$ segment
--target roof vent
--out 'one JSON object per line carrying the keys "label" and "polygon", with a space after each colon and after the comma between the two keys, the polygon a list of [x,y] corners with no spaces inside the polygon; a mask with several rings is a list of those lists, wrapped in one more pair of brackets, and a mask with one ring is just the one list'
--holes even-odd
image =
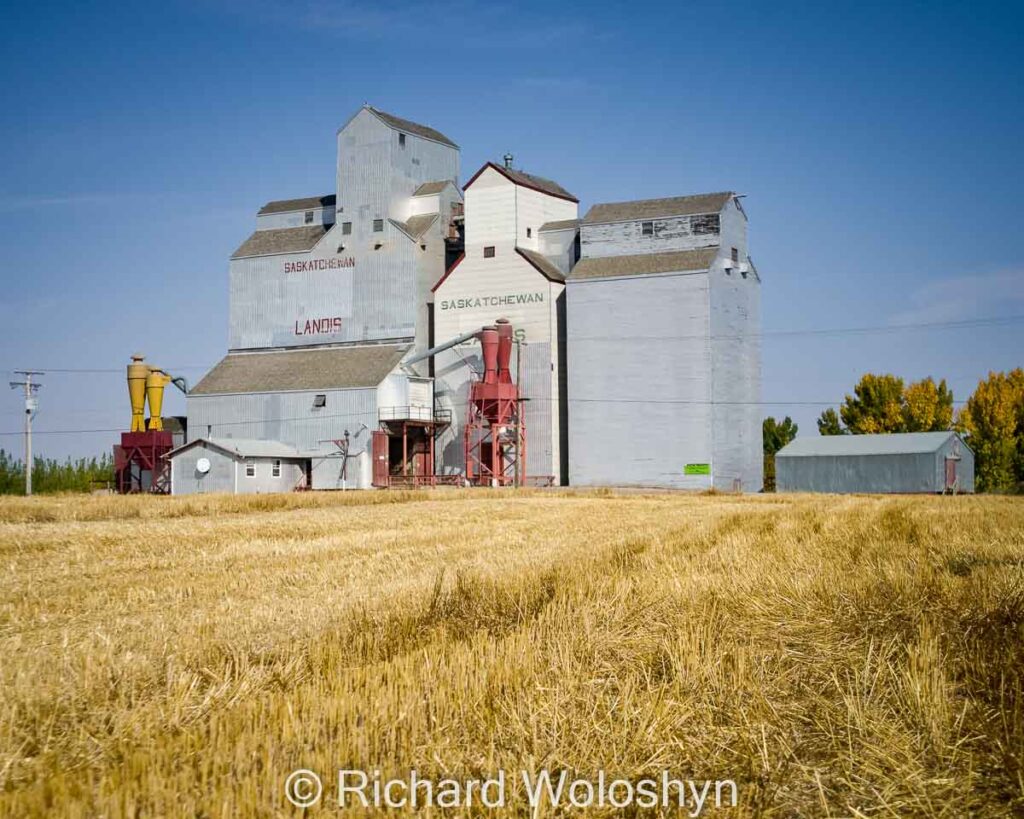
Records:
{"label": "roof vent", "polygon": [[514,157],[511,153],[506,153],[503,158],[504,160],[504,167],[507,169],[512,169],[512,165]]}

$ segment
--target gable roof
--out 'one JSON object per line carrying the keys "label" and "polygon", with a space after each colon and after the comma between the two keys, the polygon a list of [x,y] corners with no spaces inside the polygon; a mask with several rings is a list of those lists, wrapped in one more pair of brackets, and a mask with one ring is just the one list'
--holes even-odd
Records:
{"label": "gable roof", "polygon": [[576,280],[645,275],[678,272],[696,272],[708,270],[719,252],[718,246],[692,250],[660,253],[591,258],[583,258],[571,269],[568,279],[572,281]]}
{"label": "gable roof", "polygon": [[439,131],[430,127],[413,122],[379,110],[366,104],[365,109],[370,111],[390,127],[408,133],[450,146],[457,149],[459,146]]}
{"label": "gable roof", "polygon": [[547,222],[541,225],[539,232],[555,231],[578,228],[581,222],[581,219],[570,219],[568,220],[562,220]]}
{"label": "gable roof", "polygon": [[555,264],[542,254],[528,249],[516,246],[516,251],[519,255],[526,259],[534,268],[550,281],[561,283],[565,283],[565,275]]}
{"label": "gable roof", "polygon": [[718,213],[735,194],[730,191],[668,198],[594,204],[583,218],[583,224],[602,223],[664,217]]}
{"label": "gable roof", "polygon": [[263,215],[327,207],[334,207],[336,203],[336,195],[330,194],[324,196],[272,201],[267,203],[259,210],[258,215]]}
{"label": "gable roof", "polygon": [[925,454],[934,452],[944,446],[951,436],[959,437],[955,431],[940,431],[934,432],[819,436],[806,436],[797,438],[778,452],[775,457],[846,456],[890,455],[899,454]]}
{"label": "gable roof", "polygon": [[454,261],[451,265],[440,278],[431,288],[431,292],[435,292],[440,286],[459,265],[465,258],[465,252],[463,251]]}
{"label": "gable roof", "polygon": [[294,228],[286,228],[267,230],[257,230],[232,254],[231,258],[236,258],[308,251],[314,247],[333,225],[326,225],[321,224]]}
{"label": "gable roof", "polygon": [[259,353],[229,353],[190,391],[190,395],[237,394],[266,392],[364,388],[376,387],[398,364],[410,347],[406,345],[368,345]]}
{"label": "gable roof", "polygon": [[412,239],[416,240],[420,239],[438,218],[438,213],[431,213],[412,216],[405,222],[389,218],[389,221]]}
{"label": "gable roof", "polygon": [[514,183],[524,187],[578,204],[578,199],[554,181],[521,171],[508,168],[493,162],[486,162],[462,188],[466,191],[480,175],[489,168],[493,169]]}
{"label": "gable roof", "polygon": [[296,448],[278,441],[273,440],[209,437],[193,440],[169,452],[168,456],[173,458],[187,450],[199,445],[210,446],[237,458],[261,457],[284,458],[301,458],[300,454]]}
{"label": "gable roof", "polygon": [[438,181],[432,181],[423,183],[413,192],[412,196],[421,196],[432,195],[440,193],[449,185],[455,185],[451,180],[440,180]]}

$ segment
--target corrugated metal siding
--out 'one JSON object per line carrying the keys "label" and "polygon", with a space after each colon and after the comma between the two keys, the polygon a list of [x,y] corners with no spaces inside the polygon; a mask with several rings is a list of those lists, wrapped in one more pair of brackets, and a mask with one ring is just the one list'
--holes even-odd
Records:
{"label": "corrugated metal siding", "polygon": [[[235,487],[235,460],[218,449],[196,446],[171,459],[171,475],[172,495],[182,495],[221,492],[232,493]],[[200,458],[209,459],[211,466],[210,471],[204,474],[197,471],[196,464]]]}
{"label": "corrugated metal siding", "polygon": [[937,473],[935,455],[931,453],[854,456],[820,456],[776,457],[776,481],[778,491],[799,491],[837,493],[925,493],[942,491],[942,484]]}
{"label": "corrugated metal siding", "polygon": [[303,453],[316,451],[328,454],[338,450],[330,441],[343,438],[346,428],[350,433],[350,453],[354,454],[369,448],[370,431],[377,428],[377,389],[324,391],[328,404],[322,409],[313,409],[313,399],[317,392],[272,393],[214,396],[190,396],[187,402],[190,440],[208,437],[231,437],[275,440],[293,446]]}
{"label": "corrugated metal siding", "polygon": [[[697,489],[709,487],[711,476],[684,475],[685,464],[712,464],[710,396],[710,347],[706,339],[709,295],[707,273],[569,282],[567,291],[568,387],[569,413],[569,476],[571,485],[652,485]],[[681,341],[649,339],[659,335],[694,336]]]}
{"label": "corrugated metal siding", "polygon": [[[399,148],[397,133],[364,109],[338,135],[338,190],[336,224],[311,252],[231,260],[230,268],[229,348],[246,349],[416,337],[421,347],[426,344],[426,305],[431,287],[444,272],[445,249],[441,231],[448,225],[447,213],[416,243],[387,220],[408,218],[412,193],[422,182],[458,178],[459,156],[457,149],[408,134],[405,148]],[[321,259],[340,266],[306,272],[285,272],[285,265]],[[330,324],[306,334],[306,320],[341,318],[341,330]],[[274,216],[278,221],[303,220],[300,214]],[[383,220],[383,232],[372,231],[376,219]],[[351,222],[351,233],[345,236],[342,225]],[[262,217],[259,227],[266,227],[268,217]],[[325,222],[335,219],[324,213]]]}
{"label": "corrugated metal siding", "polygon": [[[763,457],[760,359],[761,355],[760,284],[752,274],[745,276],[735,269],[728,272],[716,263],[710,272],[710,328],[711,336],[714,457],[714,486],[728,491],[738,486],[744,491],[757,492],[763,487]],[[735,246],[741,260],[745,262],[747,254],[746,219],[731,200],[721,213],[722,239],[722,257],[727,258]]]}
{"label": "corrugated metal siding", "polygon": [[[231,260],[230,267],[230,314],[229,345],[231,349],[292,346],[412,337],[416,333],[418,281],[433,274],[423,272],[421,256],[432,252],[440,257],[434,261],[436,270],[443,266],[444,249],[437,240],[424,252],[385,219],[384,233],[375,234],[385,245],[379,250],[373,250],[372,239],[360,240],[342,236],[338,225],[327,234],[313,254],[292,254]],[[354,259],[355,267],[285,273],[285,265],[312,259]],[[307,320],[341,318],[341,331],[305,333]],[[340,242],[346,246],[344,252],[336,252]]]}
{"label": "corrugated metal siding", "polygon": [[[521,390],[528,399],[525,415],[528,433],[527,454],[527,474],[555,476],[556,483],[562,480],[559,439],[557,301],[565,285],[549,282],[512,248],[512,231],[501,227],[497,220],[511,221],[508,209],[496,207],[490,218],[493,235],[509,235],[504,244],[494,240],[498,248],[495,258],[483,259],[483,234],[478,233],[475,247],[435,292],[436,343],[493,323],[503,316],[510,320],[518,337],[527,343],[522,347]],[[462,473],[464,466],[461,420],[465,418],[470,374],[464,359],[480,372],[479,344],[473,341],[438,355],[435,362],[435,392],[440,407],[452,410],[454,425],[439,441],[439,466],[446,473]],[[467,210],[467,229],[478,225],[479,213]],[[534,300],[523,304],[516,297],[528,293]],[[476,195],[477,183],[468,192]],[[511,365],[515,374],[515,351]]]}
{"label": "corrugated metal siding", "polygon": [[[246,474],[246,460],[237,460],[218,449],[200,444],[172,458],[172,493],[176,495],[197,494],[215,492],[236,492],[240,494],[272,493],[292,491],[304,481],[304,460],[281,459],[281,475],[273,477],[274,458],[253,458],[255,474],[251,477]],[[207,458],[212,466],[208,473],[201,473],[195,468],[199,458]]]}
{"label": "corrugated metal siding", "polygon": [[915,451],[863,454],[787,454],[783,451],[776,456],[776,480],[779,491],[797,491],[843,493],[859,492],[874,493],[940,493],[946,489],[946,457],[957,458],[958,492],[974,492],[974,454],[955,433],[948,433],[946,438],[938,442],[932,451]]}

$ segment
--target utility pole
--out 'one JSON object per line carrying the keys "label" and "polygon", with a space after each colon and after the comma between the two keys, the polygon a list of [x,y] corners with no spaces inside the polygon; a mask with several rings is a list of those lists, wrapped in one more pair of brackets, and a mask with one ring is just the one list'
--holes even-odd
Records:
{"label": "utility pole", "polygon": [[32,495],[32,471],[33,467],[32,444],[32,420],[38,408],[38,400],[36,394],[43,384],[33,383],[33,376],[40,376],[46,374],[40,371],[15,371],[16,374],[25,376],[25,381],[13,381],[9,382],[11,388],[16,389],[20,387],[24,388],[25,402],[25,486],[26,495]]}

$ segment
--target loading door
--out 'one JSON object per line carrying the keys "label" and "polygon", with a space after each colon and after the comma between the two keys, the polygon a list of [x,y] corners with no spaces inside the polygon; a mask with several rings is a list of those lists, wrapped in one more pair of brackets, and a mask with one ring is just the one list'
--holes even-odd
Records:
{"label": "loading door", "polygon": [[377,431],[372,432],[373,486],[386,488],[389,484],[389,438],[385,431]]}
{"label": "loading door", "polygon": [[949,491],[957,489],[957,469],[956,471],[957,458],[947,457],[945,460],[945,489]]}

